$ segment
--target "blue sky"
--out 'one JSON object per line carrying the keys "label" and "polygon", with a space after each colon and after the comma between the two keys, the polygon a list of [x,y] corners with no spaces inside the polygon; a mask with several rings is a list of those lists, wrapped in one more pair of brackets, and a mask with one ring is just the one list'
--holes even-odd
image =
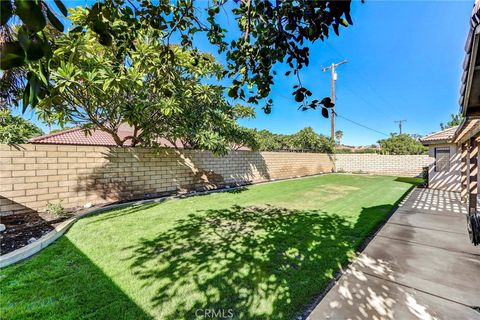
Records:
{"label": "blue sky", "polygon": [[[318,97],[330,96],[330,73],[321,71],[322,67],[347,58],[348,63],[339,67],[336,91],[336,111],[340,115],[383,133],[398,132],[398,125],[393,121],[405,119],[404,132],[424,135],[439,130],[439,123],[448,121],[451,113],[457,113],[460,80],[464,55],[464,46],[468,30],[468,20],[474,1],[367,1],[364,5],[357,1],[352,4],[353,26],[341,29],[340,37],[333,36],[325,42],[317,42],[311,49],[310,67],[302,72],[302,82]],[[246,126],[281,133],[292,133],[311,125],[318,133],[330,134],[330,121],[323,118],[318,111],[297,111],[297,104],[291,97],[292,86],[295,82],[293,77],[278,76],[270,97],[275,101],[271,115],[265,115],[259,108],[256,119],[240,122]],[[379,133],[354,124],[338,117],[336,127],[344,132],[343,143],[353,145],[371,145],[385,136]],[[84,5],[86,1],[66,1],[69,6]],[[28,111],[24,116],[37,122],[33,113]],[[209,45],[200,42],[200,48],[210,51]],[[276,69],[280,75],[285,68],[279,65]]]}

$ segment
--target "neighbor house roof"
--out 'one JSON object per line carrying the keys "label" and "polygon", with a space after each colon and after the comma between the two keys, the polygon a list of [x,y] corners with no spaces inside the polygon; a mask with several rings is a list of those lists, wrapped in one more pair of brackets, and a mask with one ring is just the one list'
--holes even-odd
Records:
{"label": "neighbor house roof", "polygon": [[[34,144],[50,144],[73,145],[107,146],[112,147],[117,146],[115,141],[109,133],[99,130],[92,130],[91,134],[87,134],[80,128],[73,128],[29,139],[28,142]],[[118,136],[122,139],[129,136],[132,136],[134,132],[132,127],[126,124],[121,124],[117,132]],[[183,144],[178,138],[174,145],[165,138],[158,138],[157,143],[161,146],[171,148],[175,147],[180,148],[184,148]],[[131,138],[124,142],[124,147],[130,147],[132,144]],[[237,147],[234,146],[233,150],[250,150],[249,148],[241,146]]]}
{"label": "neighbor house roof", "polygon": [[[27,142],[35,144],[52,144],[75,145],[109,146],[117,146],[114,139],[109,133],[99,130],[94,130],[88,135],[80,128],[73,128],[37,137],[32,138]],[[120,125],[120,126],[117,132],[120,139],[133,135],[133,128],[127,125]],[[162,146],[167,147],[175,147],[172,143],[165,139],[159,138],[157,142]],[[131,146],[132,142],[129,138],[124,144],[125,147]],[[177,141],[177,146],[181,148],[183,147],[180,141]]]}
{"label": "neighbor house roof", "polygon": [[438,132],[436,132],[431,134],[424,137],[420,138],[420,140],[424,145],[435,144],[443,143],[447,143],[451,142],[458,127],[459,126],[454,126]]}

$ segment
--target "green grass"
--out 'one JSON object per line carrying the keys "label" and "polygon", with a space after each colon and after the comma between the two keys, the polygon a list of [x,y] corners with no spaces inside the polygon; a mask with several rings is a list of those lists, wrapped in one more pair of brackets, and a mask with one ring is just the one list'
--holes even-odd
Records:
{"label": "green grass", "polygon": [[260,319],[292,319],[319,295],[341,266],[345,264],[362,242],[389,213],[402,196],[419,180],[376,176],[327,175],[253,186],[240,190],[166,201],[162,203],[128,207],[81,219],[63,237],[34,257],[0,271],[0,319],[188,319],[195,318],[197,309],[232,309],[235,318]]}

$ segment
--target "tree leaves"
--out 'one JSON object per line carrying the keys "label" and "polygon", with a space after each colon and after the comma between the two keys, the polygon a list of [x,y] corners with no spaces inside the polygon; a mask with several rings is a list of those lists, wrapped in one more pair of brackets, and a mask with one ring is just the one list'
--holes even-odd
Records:
{"label": "tree leaves", "polygon": [[[35,106],[37,102],[45,96],[47,90],[45,86],[48,84],[49,66],[48,60],[52,57],[52,49],[48,38],[46,38],[46,34],[51,34],[51,32],[45,33],[44,30],[47,25],[47,19],[50,24],[59,31],[63,32],[64,26],[49,7],[43,0],[1,0],[0,5],[1,23],[3,25],[9,21],[11,16],[15,15],[19,17],[23,24],[16,28],[16,34],[18,41],[12,41],[1,44],[0,68],[3,70],[9,70],[21,67],[25,67],[26,63],[37,61],[43,58],[44,62],[39,61],[37,66],[31,66],[31,74],[27,77],[25,87],[23,94],[23,106],[24,110],[28,105]],[[68,11],[60,0],[55,0],[56,5],[65,16]],[[10,92],[7,99],[17,99],[18,96],[12,97]],[[21,69],[21,75],[24,75],[25,70]],[[22,84],[26,79],[22,78]],[[15,69],[11,72],[15,73]]]}
{"label": "tree leaves", "polygon": [[304,100],[305,96],[302,92],[298,92],[298,90],[295,94],[295,101],[298,102],[302,102]]}
{"label": "tree leaves", "polygon": [[229,88],[227,92],[228,96],[232,98],[236,98],[238,96],[237,91],[238,91],[238,87],[237,86],[233,86]]}
{"label": "tree leaves", "polygon": [[15,116],[11,114],[10,110],[6,109],[7,110],[0,110],[0,143],[5,144],[18,144],[25,143],[31,138],[43,134],[42,130],[35,125],[31,122],[22,118],[21,116]]}
{"label": "tree leaves", "polygon": [[47,8],[47,17],[49,21],[58,31],[62,32],[64,31],[64,27],[62,23],[60,21],[48,7]]}
{"label": "tree leaves", "polygon": [[37,35],[35,35],[30,38],[24,33],[19,33],[19,42],[26,54],[26,58],[30,61],[34,61],[39,59],[44,56],[47,49],[48,44],[47,44]]}
{"label": "tree leaves", "polygon": [[63,1],[58,0],[54,0],[54,2],[58,8],[65,17],[68,15],[68,12],[66,8],[62,2]]}
{"label": "tree leaves", "polygon": [[321,108],[321,111],[322,115],[324,118],[328,118],[329,116],[328,109],[324,108]]}
{"label": "tree leaves", "polygon": [[[15,0],[15,4],[16,10],[15,12],[30,31],[35,33],[43,29],[46,25],[46,20],[42,10],[41,6],[34,1],[28,0]],[[44,2],[39,2],[42,4]]]}
{"label": "tree leaves", "polygon": [[12,4],[10,0],[0,0],[0,25],[5,25],[11,16],[13,11],[13,9]]}
{"label": "tree leaves", "polygon": [[[110,133],[119,146],[126,141],[117,134],[119,124],[126,123],[138,130],[131,139],[134,144],[140,143],[146,147],[158,146],[159,136],[174,143],[181,139],[184,148],[197,148],[210,150],[217,154],[226,154],[233,144],[252,145],[252,136],[237,124],[236,119],[253,116],[253,110],[248,107],[231,106],[226,100],[224,87],[217,84],[208,84],[202,79],[216,77],[224,71],[212,55],[190,50],[186,50],[179,46],[167,46],[158,39],[155,29],[148,25],[136,30],[133,34],[140,39],[134,46],[118,49],[127,42],[122,37],[112,37],[112,46],[103,46],[95,39],[99,35],[92,32],[83,32],[64,34],[55,41],[56,53],[50,62],[51,66],[50,82],[54,84],[42,101],[31,100],[37,87],[41,96],[44,83],[31,78],[24,98],[25,106],[34,104],[41,118],[51,118],[81,126],[88,124],[90,129],[103,130]],[[71,9],[72,27],[85,22],[89,12],[83,9]],[[107,22],[107,27],[116,32],[116,27],[124,25],[122,19]],[[198,64],[192,66],[192,57],[198,58]],[[67,62],[71,56],[70,52],[75,52],[74,57]],[[92,28],[88,24],[85,29]]]}
{"label": "tree leaves", "polygon": [[21,66],[24,64],[25,57],[25,53],[23,49],[20,45],[18,41],[10,42],[2,43],[0,49],[0,69],[5,70]]}
{"label": "tree leaves", "polygon": [[[148,26],[152,28],[152,33],[165,47],[158,53],[163,55],[163,63],[175,64],[168,52],[171,39],[177,39],[185,49],[194,49],[193,39],[197,33],[204,33],[208,40],[218,48],[219,53],[224,53],[227,67],[225,75],[233,79],[227,93],[229,97],[259,104],[269,96],[276,74],[272,68],[278,63],[285,63],[289,69],[284,74],[288,76],[293,73],[300,81],[299,72],[310,65],[310,46],[318,40],[328,39],[330,27],[338,35],[341,28],[353,23],[350,14],[351,1],[304,1],[288,0],[278,1],[274,4],[269,1],[239,1],[226,8],[223,1],[216,1],[201,14],[192,1],[179,1],[174,4],[167,1],[143,1],[133,4],[129,1],[119,0],[111,0],[103,2],[95,2],[74,30],[81,31],[88,29],[93,30],[100,44],[106,46],[117,45],[117,71],[124,67],[126,53],[139,44],[136,31]],[[44,28],[47,21],[60,31],[65,28],[52,10],[41,0],[15,0],[14,13],[20,17],[29,33],[29,37]],[[221,9],[232,9],[233,18],[238,22],[240,32],[226,43],[228,27],[218,14]],[[311,92],[304,88],[307,91],[294,91],[295,99],[307,108],[318,108],[318,102],[308,102]],[[3,10],[1,22],[7,22],[9,15],[8,1],[2,1]],[[53,0],[60,13],[66,16],[68,11],[60,0]],[[268,102],[263,111],[271,111],[272,104]],[[29,58],[39,58],[36,54],[28,54]],[[197,68],[197,59],[190,64]],[[43,39],[45,44],[50,43],[49,39]]]}
{"label": "tree leaves", "polygon": [[330,97],[326,97],[324,98],[320,101],[320,105],[321,104],[326,108],[333,108],[334,106]]}
{"label": "tree leaves", "polygon": [[23,99],[23,108],[22,112],[25,112],[28,106],[35,107],[39,100],[39,98],[44,98],[46,91],[45,87],[42,83],[42,80],[39,79],[36,74],[30,71],[27,75],[28,82],[24,92]]}

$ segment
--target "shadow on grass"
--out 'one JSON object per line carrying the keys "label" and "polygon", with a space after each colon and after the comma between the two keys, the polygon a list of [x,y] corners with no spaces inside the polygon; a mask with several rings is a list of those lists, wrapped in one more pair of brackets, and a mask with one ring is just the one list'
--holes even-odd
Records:
{"label": "shadow on grass", "polygon": [[346,264],[351,255],[380,222],[386,218],[394,205],[382,205],[377,207],[364,208],[356,220],[334,214],[311,210],[291,210],[269,206],[255,207],[234,206],[226,209],[202,211],[178,222],[176,226],[152,239],[143,239],[133,247],[134,253],[131,258],[134,275],[142,280],[145,286],[156,288],[156,293],[151,299],[152,307],[160,311],[165,319],[201,318],[206,310],[229,312],[237,319],[291,319],[299,315],[319,295],[342,265]]}
{"label": "shadow on grass", "polygon": [[231,189],[229,189],[225,191],[222,191],[230,194],[239,194],[245,191],[249,190],[248,187],[241,186],[243,187],[238,187]]}
{"label": "shadow on grass", "polygon": [[[88,223],[98,223],[103,221],[108,220],[127,215],[137,213],[137,212],[147,210],[163,202],[172,200],[168,198],[160,198],[148,203],[140,204],[136,204],[133,202],[129,205],[122,208],[117,208],[109,209],[104,211],[100,211],[91,215],[102,215],[99,217]],[[218,192],[220,193],[239,194],[248,190],[250,190],[246,187],[239,187],[232,189],[219,189]],[[207,196],[212,193],[203,193],[197,194],[193,193],[191,194],[181,195],[176,199],[182,199],[192,197],[198,197]]]}
{"label": "shadow on grass", "polygon": [[16,264],[0,271],[0,287],[2,288],[0,296],[0,313],[2,319],[153,319],[134,302],[106,275],[66,237],[62,237],[40,254],[27,261]]}
{"label": "shadow on grass", "polygon": [[102,222],[108,220],[132,214],[146,210],[156,206],[160,203],[165,201],[163,198],[159,201],[149,203],[139,204],[132,204],[123,208],[115,208],[103,211],[100,211],[93,214],[90,216],[97,216],[93,220],[88,222],[88,224],[93,224]]}
{"label": "shadow on grass", "polygon": [[398,177],[393,181],[399,182],[411,184],[411,185],[416,186],[421,184],[425,182],[426,181],[422,178],[408,177]]}

